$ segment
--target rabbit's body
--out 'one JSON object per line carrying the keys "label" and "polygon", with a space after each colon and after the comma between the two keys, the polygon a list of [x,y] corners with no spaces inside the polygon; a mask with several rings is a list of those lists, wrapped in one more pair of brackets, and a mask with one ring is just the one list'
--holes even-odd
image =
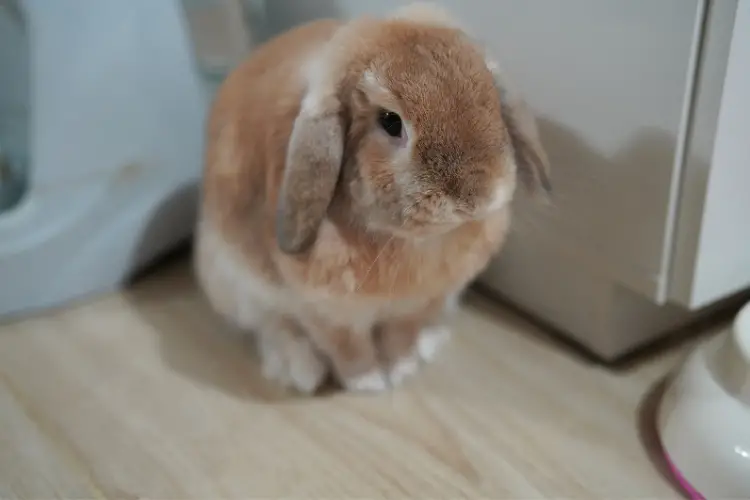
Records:
{"label": "rabbit's body", "polygon": [[[500,102],[491,73],[457,30],[438,23],[401,20],[383,43],[384,21],[362,20],[360,25],[320,20],[285,33],[258,49],[220,88],[210,116],[203,199],[197,235],[196,265],[199,279],[214,307],[234,323],[257,334],[266,375],[306,392],[316,389],[331,368],[346,387],[353,389],[382,389],[416,370],[419,360],[431,357],[447,333],[442,315],[469,281],[481,271],[502,243],[510,221],[509,203],[515,184],[514,151],[502,123]],[[379,53],[394,51],[393,41],[408,43],[424,39],[427,65],[418,75],[432,80],[410,82],[396,90],[383,85],[383,76],[371,72]],[[412,117],[399,135],[379,134],[372,139],[365,99],[378,99]],[[451,44],[475,57],[452,68],[456,74],[467,73],[474,79],[454,85],[444,74],[452,65]],[[446,104],[422,117],[405,109],[410,105],[425,107],[448,91],[456,107]],[[394,81],[420,63],[395,57],[379,68],[395,73]],[[418,155],[437,175],[423,185],[405,150]],[[437,122],[465,112],[465,123],[456,131]],[[465,171],[447,170],[454,159],[472,167]],[[344,103],[333,98],[345,94]],[[309,128],[301,122],[313,120]]]}

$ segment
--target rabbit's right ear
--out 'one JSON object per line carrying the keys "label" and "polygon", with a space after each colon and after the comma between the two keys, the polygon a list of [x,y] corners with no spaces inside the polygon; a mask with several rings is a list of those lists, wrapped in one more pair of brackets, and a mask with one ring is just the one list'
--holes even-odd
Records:
{"label": "rabbit's right ear", "polygon": [[285,253],[292,254],[304,252],[313,244],[333,196],[340,173],[344,147],[344,129],[341,105],[336,86],[326,79],[309,82],[299,113],[295,120],[287,152],[285,169],[277,208],[276,235],[280,249]]}
{"label": "rabbit's right ear", "polygon": [[519,172],[531,192],[535,192],[537,187],[541,187],[545,193],[550,194],[552,190],[550,178],[550,166],[547,154],[542,144],[536,120],[525,101],[516,93],[500,70],[497,62],[488,57],[486,63],[494,78],[501,102],[502,113],[513,147]]}

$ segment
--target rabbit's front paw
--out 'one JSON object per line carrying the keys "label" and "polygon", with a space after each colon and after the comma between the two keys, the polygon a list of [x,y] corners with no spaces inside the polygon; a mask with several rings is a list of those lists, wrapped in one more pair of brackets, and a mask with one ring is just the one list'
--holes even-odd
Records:
{"label": "rabbit's front paw", "polygon": [[450,339],[451,334],[450,330],[447,326],[439,325],[434,325],[422,329],[417,340],[416,350],[419,357],[423,362],[429,362],[433,360],[441,349]]}
{"label": "rabbit's front paw", "polygon": [[422,365],[431,361],[435,358],[438,352],[450,337],[450,330],[444,325],[432,325],[418,329],[411,325],[392,324],[383,329],[380,341],[380,349],[390,386],[397,386],[419,371]]}
{"label": "rabbit's front paw", "polygon": [[269,380],[276,382],[286,388],[293,389],[304,394],[311,394],[318,390],[325,380],[328,374],[328,366],[316,350],[308,337],[286,322],[276,322],[273,328],[264,330],[259,339],[259,347],[263,376]]}
{"label": "rabbit's front paw", "polygon": [[389,381],[386,373],[378,367],[375,368],[363,374],[343,378],[342,382],[344,386],[348,391],[359,392],[378,392],[386,390],[390,387]]}
{"label": "rabbit's front paw", "polygon": [[450,330],[444,326],[432,326],[421,329],[415,343],[410,350],[405,350],[400,353],[392,353],[392,358],[390,362],[389,378],[392,385],[395,386],[401,384],[404,380],[417,373],[423,364],[431,362],[437,355],[439,351],[450,338]]}

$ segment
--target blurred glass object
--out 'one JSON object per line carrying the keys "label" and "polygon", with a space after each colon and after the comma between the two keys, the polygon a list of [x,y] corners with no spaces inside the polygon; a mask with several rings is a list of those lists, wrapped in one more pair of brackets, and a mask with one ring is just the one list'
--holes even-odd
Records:
{"label": "blurred glass object", "polygon": [[8,210],[18,204],[23,197],[26,185],[25,181],[29,176],[28,168],[30,99],[30,57],[27,24],[18,0],[0,0],[0,213]]}

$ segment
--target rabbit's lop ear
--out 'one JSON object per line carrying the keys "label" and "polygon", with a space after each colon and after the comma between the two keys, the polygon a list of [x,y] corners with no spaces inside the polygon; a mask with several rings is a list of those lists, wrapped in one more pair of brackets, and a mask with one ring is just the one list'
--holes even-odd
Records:
{"label": "rabbit's lop ear", "polygon": [[285,170],[277,208],[276,235],[280,249],[285,253],[292,254],[304,252],[313,244],[334,194],[341,167],[344,145],[344,130],[341,114],[341,104],[333,86],[323,82],[310,81],[294,125],[287,151]]}
{"label": "rabbit's lop ear", "polygon": [[548,195],[552,190],[549,171],[550,167],[548,157],[542,144],[536,120],[524,100],[510,88],[508,83],[503,76],[497,62],[488,59],[487,66],[493,74],[500,97],[503,116],[513,147],[519,175],[531,192],[536,192],[540,186]]}

